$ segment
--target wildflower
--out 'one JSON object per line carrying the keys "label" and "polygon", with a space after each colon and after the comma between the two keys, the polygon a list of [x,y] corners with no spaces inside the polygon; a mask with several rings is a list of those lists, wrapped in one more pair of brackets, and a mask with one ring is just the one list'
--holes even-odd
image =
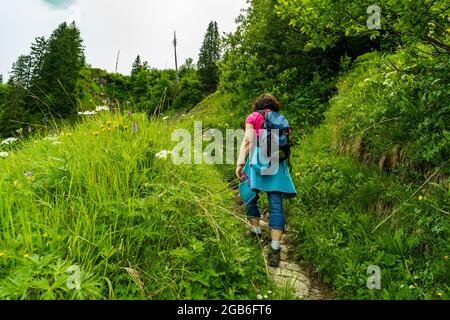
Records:
{"label": "wildflower", "polygon": [[48,237],[48,235],[49,234],[45,233],[43,235],[44,238]]}
{"label": "wildflower", "polygon": [[448,256],[444,256],[444,258],[443,256],[444,260],[448,260]]}
{"label": "wildflower", "polygon": [[107,121],[106,123],[108,126],[111,125],[112,122],[111,121]]}
{"label": "wildflower", "polygon": [[49,136],[43,139],[45,141],[57,141],[58,139],[58,137],[56,136]]}
{"label": "wildflower", "polygon": [[124,124],[123,129],[127,130],[129,128],[126,124],[125,126]]}
{"label": "wildflower", "polygon": [[295,174],[296,177],[300,177],[300,173],[298,172],[296,173]]}
{"label": "wildflower", "polygon": [[259,295],[258,293],[257,298],[258,300],[262,300],[263,299],[262,295]]}
{"label": "wildflower", "polygon": [[26,253],[22,256],[25,258],[29,258],[31,256],[27,253]]}
{"label": "wildflower", "polygon": [[73,134],[72,133],[68,133],[66,134],[65,135],[65,136],[70,137],[72,137]]}
{"label": "wildflower", "polygon": [[7,152],[0,152],[0,157],[5,158],[9,156],[9,153]]}
{"label": "wildflower", "polygon": [[137,127],[137,123],[135,122],[133,122],[133,133],[136,134],[138,129]]}
{"label": "wildflower", "polygon": [[169,116],[167,116],[162,119],[162,120],[166,120],[169,119]]}
{"label": "wildflower", "polygon": [[101,134],[98,132],[93,132],[93,135],[97,137]]}
{"label": "wildflower", "polygon": [[450,28],[449,28],[445,30],[448,31],[446,32],[450,33]]}
{"label": "wildflower", "polygon": [[263,295],[264,299],[268,299],[268,295],[264,295],[264,297]]}
{"label": "wildflower", "polygon": [[97,112],[95,111],[88,111],[84,112],[78,112],[78,115],[86,115],[91,116],[97,114]]}
{"label": "wildflower", "polygon": [[169,156],[167,155],[174,153],[171,151],[163,150],[161,151],[155,155],[158,159],[165,159]]}
{"label": "wildflower", "polygon": [[267,291],[268,294],[272,294],[272,291],[270,290]]}
{"label": "wildflower", "polygon": [[105,111],[109,111],[111,109],[107,106],[97,106],[96,109],[97,112]]}
{"label": "wildflower", "polygon": [[21,128],[15,131],[20,135],[22,135],[23,131],[23,128]]}
{"label": "wildflower", "polygon": [[129,119],[131,116],[131,111],[128,111],[127,115]]}
{"label": "wildflower", "polygon": [[113,126],[114,129],[117,129],[119,126],[116,122]]}
{"label": "wildflower", "polygon": [[107,131],[110,132],[113,130],[110,128],[108,128]]}
{"label": "wildflower", "polygon": [[1,252],[0,253],[0,257],[7,255],[5,254],[7,253]]}
{"label": "wildflower", "polygon": [[419,201],[423,201],[424,199],[424,198],[421,194],[418,198]]}
{"label": "wildflower", "polygon": [[383,85],[387,86],[392,87],[393,82],[388,80],[385,80],[383,83]]}
{"label": "wildflower", "polygon": [[11,138],[13,137],[9,138],[5,140],[4,140],[0,143],[3,145],[9,145],[19,140],[20,139],[15,138]]}
{"label": "wildflower", "polygon": [[23,174],[25,177],[35,174],[34,173],[33,171],[29,171]]}
{"label": "wildflower", "polygon": [[230,116],[233,117],[234,115],[234,113],[231,113]]}
{"label": "wildflower", "polygon": [[442,298],[443,294],[442,292],[437,292],[437,295]]}
{"label": "wildflower", "polygon": [[59,141],[58,141],[56,141],[51,144],[55,145],[59,145],[63,143]]}

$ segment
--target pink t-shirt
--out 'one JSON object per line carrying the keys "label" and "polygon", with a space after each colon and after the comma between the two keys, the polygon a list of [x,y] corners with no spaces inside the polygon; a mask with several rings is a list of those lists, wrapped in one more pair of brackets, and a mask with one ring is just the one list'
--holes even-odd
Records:
{"label": "pink t-shirt", "polygon": [[[263,125],[264,121],[264,118],[261,113],[257,112],[253,112],[252,114],[248,116],[245,123],[248,124],[252,124],[255,129],[255,133],[258,138],[261,134],[261,129]],[[265,112],[269,112],[271,111],[270,109],[266,109]]]}

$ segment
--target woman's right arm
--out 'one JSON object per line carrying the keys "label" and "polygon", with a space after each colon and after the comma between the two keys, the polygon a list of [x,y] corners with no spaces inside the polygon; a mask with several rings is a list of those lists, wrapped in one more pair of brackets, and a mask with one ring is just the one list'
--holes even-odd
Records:
{"label": "woman's right arm", "polygon": [[245,132],[244,139],[241,146],[238,158],[237,166],[236,171],[236,176],[242,181],[244,180],[244,176],[243,169],[244,166],[248,155],[253,146],[253,143],[255,139],[255,133],[254,126],[251,124],[247,124],[246,127]]}

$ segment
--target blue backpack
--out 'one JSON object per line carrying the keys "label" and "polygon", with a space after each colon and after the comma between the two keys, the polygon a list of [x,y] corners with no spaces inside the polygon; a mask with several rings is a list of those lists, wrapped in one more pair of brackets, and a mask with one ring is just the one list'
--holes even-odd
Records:
{"label": "blue backpack", "polygon": [[[291,129],[289,125],[288,120],[282,115],[277,112],[273,111],[269,112],[262,111],[258,111],[264,118],[262,129],[265,129],[262,134],[261,138],[258,142],[258,146],[259,148],[261,143],[262,145],[267,144],[267,157],[277,157],[280,162],[286,160],[289,166],[290,162],[291,146],[292,144],[290,139]],[[271,145],[272,139],[273,129],[278,129],[278,143],[279,147],[278,154],[273,154]]]}

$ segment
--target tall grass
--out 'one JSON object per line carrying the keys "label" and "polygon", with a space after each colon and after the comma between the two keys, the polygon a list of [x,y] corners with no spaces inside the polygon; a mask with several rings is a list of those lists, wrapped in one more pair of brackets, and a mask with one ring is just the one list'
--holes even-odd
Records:
{"label": "tall grass", "polygon": [[[145,115],[135,113],[131,118],[119,113],[114,116],[107,113],[86,120],[74,129],[66,128],[58,133],[58,142],[37,137],[22,145],[20,149],[10,151],[12,155],[0,161],[0,299],[196,299],[211,298],[240,299],[254,296],[257,288],[266,282],[265,268],[259,252],[240,238],[243,226],[230,212],[234,197],[220,173],[211,166],[176,166],[168,159],[157,159],[154,155],[162,149],[171,149],[170,133],[176,128],[190,123],[191,119],[174,122],[160,120],[148,121]],[[67,284],[73,265],[81,270],[81,288],[73,289]],[[133,133],[133,122],[137,123],[137,132]]]}

